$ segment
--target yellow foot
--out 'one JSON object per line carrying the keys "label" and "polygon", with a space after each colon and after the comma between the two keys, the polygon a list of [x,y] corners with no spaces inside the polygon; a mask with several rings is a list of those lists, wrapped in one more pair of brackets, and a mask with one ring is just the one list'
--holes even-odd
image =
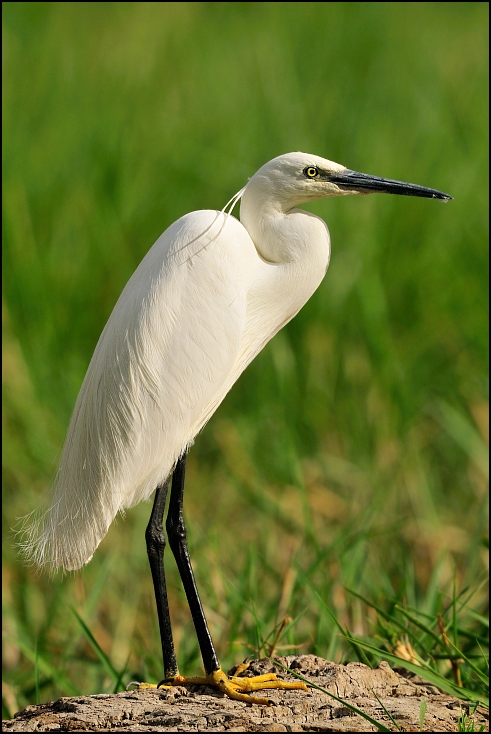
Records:
{"label": "yellow foot", "polygon": [[[179,675],[163,680],[158,685],[145,683],[138,684],[137,690],[144,690],[150,688],[160,688],[184,685],[206,685],[216,687],[231,698],[249,703],[268,705],[274,705],[274,700],[248,695],[249,692],[265,689],[294,689],[307,691],[307,685],[301,681],[292,683],[280,680],[272,673],[251,677],[227,676],[221,668],[205,677],[186,677]],[[238,670],[243,673],[247,666],[241,665]]]}

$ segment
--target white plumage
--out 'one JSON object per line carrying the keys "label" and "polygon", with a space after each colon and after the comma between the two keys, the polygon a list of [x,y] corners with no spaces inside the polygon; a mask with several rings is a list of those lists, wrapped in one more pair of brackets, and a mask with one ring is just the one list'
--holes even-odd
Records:
{"label": "white plumage", "polygon": [[[394,190],[396,182],[366,176],[361,185],[356,174],[331,161],[298,152],[274,158],[257,172],[242,191],[240,222],[228,213],[205,210],[187,214],[170,226],[152,247],[126,285],[99,339],[75,406],[54,485],[52,505],[35,525],[26,550],[37,563],[76,569],[89,561],[117,513],[148,497],[169,476],[177,460],[211,416],[244,369],[274,334],[298,312],[322,281],[330,259],[329,231],[322,219],[294,207],[320,197],[381,190],[407,194],[413,191]],[[385,182],[376,188],[368,182]]]}

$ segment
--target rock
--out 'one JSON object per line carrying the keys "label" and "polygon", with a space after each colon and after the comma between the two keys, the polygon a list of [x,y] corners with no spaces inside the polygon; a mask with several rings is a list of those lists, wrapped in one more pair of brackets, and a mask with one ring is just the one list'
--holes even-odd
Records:
{"label": "rock", "polygon": [[[162,690],[129,691],[111,695],[98,695],[61,698],[54,702],[29,706],[15,715],[14,719],[2,722],[4,732],[84,732],[120,732],[125,729],[132,732],[224,732],[298,732],[305,731],[328,732],[361,732],[378,730],[345,704],[353,705],[393,731],[394,726],[385,712],[384,706],[403,731],[419,731],[420,701],[425,697],[427,706],[422,730],[434,732],[457,732],[459,716],[468,711],[468,704],[441,692],[418,676],[399,675],[384,661],[374,670],[361,663],[338,665],[313,655],[303,655],[252,661],[244,675],[250,676],[271,672],[293,680],[275,661],[306,677],[314,684],[324,688],[343,700],[344,704],[313,687],[307,692],[296,690],[268,690],[267,695],[277,705],[268,707],[252,705],[229,699],[213,688],[193,686]],[[475,732],[482,726],[488,731],[487,711],[480,706],[473,715]]]}

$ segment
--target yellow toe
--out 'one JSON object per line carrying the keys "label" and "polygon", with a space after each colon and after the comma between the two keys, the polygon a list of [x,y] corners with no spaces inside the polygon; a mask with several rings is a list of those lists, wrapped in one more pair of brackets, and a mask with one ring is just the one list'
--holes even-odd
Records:
{"label": "yellow toe", "polygon": [[232,699],[244,701],[250,703],[265,705],[274,705],[273,700],[249,695],[250,692],[266,689],[294,689],[308,691],[307,686],[302,682],[287,682],[278,679],[275,673],[270,673],[252,677],[241,677],[235,676],[229,677],[220,669],[207,677],[213,679],[211,685],[215,685],[224,693]]}

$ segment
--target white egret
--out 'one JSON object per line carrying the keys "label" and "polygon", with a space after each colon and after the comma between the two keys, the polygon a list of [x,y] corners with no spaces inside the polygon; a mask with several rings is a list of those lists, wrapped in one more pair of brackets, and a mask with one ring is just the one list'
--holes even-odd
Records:
{"label": "white egret", "polygon": [[[35,562],[74,571],[89,562],[117,513],[155,495],[146,541],[156,597],[166,683],[175,684],[198,682],[214,685],[233,698],[266,704],[268,700],[248,696],[247,692],[263,688],[305,687],[298,683],[284,683],[272,675],[253,678],[228,678],[220,667],[199,598],[188,553],[183,512],[183,496],[186,453],[198,434],[248,364],[277,332],[292,319],[322,282],[330,260],[330,237],[325,221],[296,207],[322,197],[381,192],[447,200],[453,197],[429,188],[358,173],[318,156],[296,152],[279,156],[260,168],[231,202],[241,199],[240,222],[226,211],[195,211],[180,218],[158,238],[126,285],[102,333],[89,366],[74,409],[55,482],[51,506],[34,527],[26,550]],[[164,545],[163,515],[171,476],[173,480],[166,525],[169,543],[177,563],[195,626],[205,670],[206,678],[184,678],[179,675],[172,636],[163,565]]]}

